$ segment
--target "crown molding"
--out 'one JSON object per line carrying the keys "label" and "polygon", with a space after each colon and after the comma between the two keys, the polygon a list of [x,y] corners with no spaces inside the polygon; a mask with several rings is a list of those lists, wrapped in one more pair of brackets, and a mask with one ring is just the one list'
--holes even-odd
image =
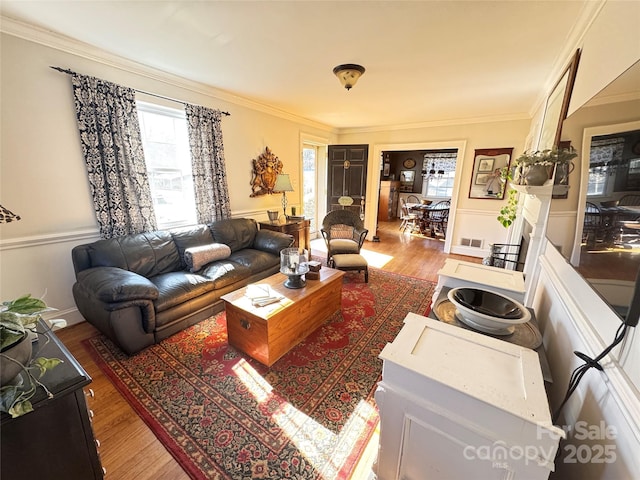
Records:
{"label": "crown molding", "polygon": [[531,116],[527,113],[521,113],[519,114],[511,114],[453,119],[412,123],[408,124],[388,125],[361,127],[348,127],[339,129],[339,134],[347,134],[368,133],[384,131],[393,131],[428,128],[452,126],[458,126],[475,124],[490,123],[526,120],[531,120]]}
{"label": "crown molding", "polygon": [[628,102],[633,101],[640,100],[640,92],[632,92],[623,94],[604,96],[600,95],[596,98],[593,98],[583,105],[583,107],[592,107],[611,104],[616,103]]}
{"label": "crown molding", "polygon": [[[271,115],[300,124],[334,133],[338,133],[335,127],[292,114],[274,107],[198,82],[129,60],[123,57],[115,55],[98,48],[63,35],[26,23],[4,16],[0,16],[0,32],[48,47],[101,64],[191,92]],[[61,67],[70,68],[66,65]]]}

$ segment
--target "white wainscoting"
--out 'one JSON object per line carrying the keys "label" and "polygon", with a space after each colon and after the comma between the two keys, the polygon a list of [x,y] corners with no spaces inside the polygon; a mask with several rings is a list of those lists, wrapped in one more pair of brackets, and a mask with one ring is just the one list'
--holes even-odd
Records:
{"label": "white wainscoting", "polygon": [[[483,258],[489,255],[489,245],[495,243],[506,243],[507,235],[508,230],[501,225],[497,220],[498,212],[502,202],[495,202],[496,210],[494,211],[463,209],[458,209],[456,213],[457,217],[453,233],[450,228],[446,235],[453,235],[451,246],[451,253]],[[482,241],[482,247],[478,248],[461,245],[461,238],[478,239]]]}
{"label": "white wainscoting", "polygon": [[10,239],[3,239],[0,243],[0,289],[3,301],[10,300],[28,293],[35,297],[42,297],[48,306],[58,309],[43,316],[46,318],[64,318],[70,326],[84,320],[77,310],[72,295],[72,288],[75,278],[70,251],[75,245],[92,242],[100,238],[97,230],[87,229],[83,230]]}
{"label": "white wainscoting", "polygon": [[[561,443],[561,454],[556,463],[556,472],[551,478],[575,480],[587,478],[610,479],[640,478],[640,394],[618,362],[608,356],[602,363],[604,371],[590,370],[583,378],[579,387],[565,406],[557,423],[561,425],[581,426],[589,429],[595,438],[585,439],[570,432],[566,441]],[[598,355],[613,339],[615,331],[620,321],[611,310],[548,241],[538,264],[540,272],[532,303],[543,334],[545,348],[554,382],[549,386],[550,410],[555,411],[563,399],[571,372],[582,363],[572,352],[579,351],[593,358]],[[605,457],[596,458],[597,449],[596,445],[610,445],[611,461],[605,461]],[[640,350],[640,338],[632,338],[626,348]],[[606,426],[615,429],[614,433],[608,432],[609,438],[602,438],[607,435]],[[570,456],[579,448],[582,457]]]}

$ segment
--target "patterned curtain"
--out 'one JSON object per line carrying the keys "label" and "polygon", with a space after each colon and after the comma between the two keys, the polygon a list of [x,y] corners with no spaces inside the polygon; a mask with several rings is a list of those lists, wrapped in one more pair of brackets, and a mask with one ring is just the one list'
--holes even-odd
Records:
{"label": "patterned curtain", "polygon": [[221,127],[221,112],[201,106],[187,104],[185,107],[192,163],[192,169],[197,216],[197,222],[206,224],[218,220],[229,218],[231,215]]}
{"label": "patterned curtain", "polygon": [[74,93],[77,117],[83,151],[101,237],[108,238],[129,234],[155,230],[157,228],[148,178],[144,158],[140,130],[135,102],[135,91],[97,78],[76,74],[72,74],[72,84]]}

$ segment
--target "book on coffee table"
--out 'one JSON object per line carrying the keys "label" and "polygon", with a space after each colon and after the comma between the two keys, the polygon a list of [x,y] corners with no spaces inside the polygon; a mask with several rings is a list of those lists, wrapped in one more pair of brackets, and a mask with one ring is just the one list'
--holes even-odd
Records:
{"label": "book on coffee table", "polygon": [[252,305],[260,307],[268,305],[277,302],[283,298],[283,296],[276,292],[267,284],[251,284],[247,286],[245,296],[251,300]]}

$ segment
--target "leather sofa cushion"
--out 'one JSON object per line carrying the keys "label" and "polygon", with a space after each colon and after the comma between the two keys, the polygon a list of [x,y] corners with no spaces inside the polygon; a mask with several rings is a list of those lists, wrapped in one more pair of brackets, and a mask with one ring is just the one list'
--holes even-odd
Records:
{"label": "leather sofa cushion", "polygon": [[157,288],[159,293],[158,298],[154,303],[155,311],[159,312],[197,297],[207,292],[214,290],[214,285],[211,280],[203,276],[182,271],[165,273],[155,276],[150,279]]}
{"label": "leather sofa cushion", "polygon": [[159,274],[181,269],[181,260],[171,234],[164,231],[151,232],[131,235],[98,241],[89,245],[89,255],[92,267],[104,266],[109,267],[117,267],[137,273],[148,278]]}
{"label": "leather sofa cushion", "polygon": [[186,265],[191,272],[196,272],[206,265],[216,260],[221,260],[227,258],[231,253],[230,247],[224,244],[216,243],[211,243],[211,244],[188,248],[185,250],[184,257]]}
{"label": "leather sofa cushion", "polygon": [[209,227],[205,225],[195,225],[197,226],[186,227],[170,231],[176,245],[181,261],[181,269],[185,269],[188,268],[184,257],[186,249],[214,243],[214,241]]}
{"label": "leather sofa cushion", "polygon": [[209,279],[213,284],[215,289],[223,288],[232,284],[243,280],[249,278],[252,272],[248,267],[233,261],[230,258],[225,260],[216,261],[206,266],[200,273],[203,276]]}
{"label": "leather sofa cushion", "polygon": [[236,252],[234,252],[230,255],[229,259],[238,264],[245,266],[252,274],[266,270],[279,264],[280,260],[280,257],[263,251],[246,248]]}
{"label": "leather sofa cushion", "polygon": [[215,242],[223,243],[229,246],[233,252],[246,248],[252,248],[258,230],[256,221],[252,219],[242,218],[233,219],[219,220],[209,225],[212,234]]}
{"label": "leather sofa cushion", "polygon": [[253,248],[259,250],[271,253],[279,258],[281,250],[292,246],[294,242],[294,237],[284,233],[260,229],[257,233],[254,243]]}

